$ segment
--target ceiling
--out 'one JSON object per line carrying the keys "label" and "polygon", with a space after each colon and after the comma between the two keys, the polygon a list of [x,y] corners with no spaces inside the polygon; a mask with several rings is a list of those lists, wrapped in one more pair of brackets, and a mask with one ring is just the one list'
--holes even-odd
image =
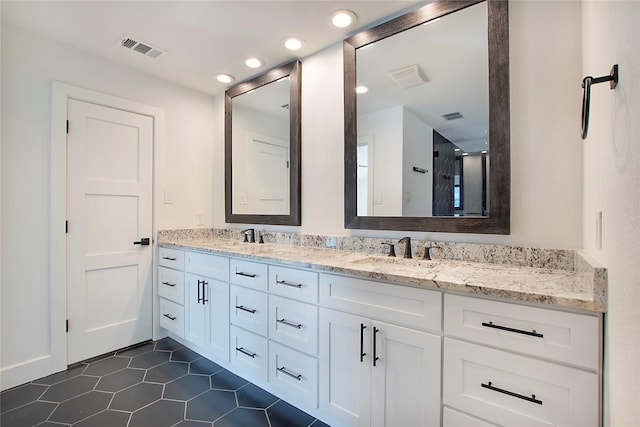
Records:
{"label": "ceiling", "polygon": [[[0,1],[2,23],[25,29],[203,93],[214,95],[224,92],[228,86],[217,81],[216,74],[225,73],[233,75],[237,82],[248,79],[278,65],[302,58],[328,47],[361,30],[428,3],[424,1],[406,0],[316,1],[308,0],[286,1],[24,1],[4,1]],[[124,35],[166,52],[166,54],[154,59],[119,46]],[[358,17],[357,25],[348,29],[336,29],[329,24],[330,13],[339,9],[351,9]],[[286,51],[282,41],[291,36],[302,38],[305,43],[301,50],[294,52]],[[261,58],[266,64],[260,69],[251,69],[244,65],[245,60],[253,56]]]}

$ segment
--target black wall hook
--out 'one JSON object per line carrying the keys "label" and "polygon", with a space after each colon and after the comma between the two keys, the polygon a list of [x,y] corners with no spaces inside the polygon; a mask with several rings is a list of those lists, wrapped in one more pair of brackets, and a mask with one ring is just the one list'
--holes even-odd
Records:
{"label": "black wall hook", "polygon": [[583,141],[586,137],[588,132],[590,101],[590,93],[591,85],[610,81],[610,89],[614,89],[617,85],[618,81],[618,64],[614,64],[609,75],[595,78],[591,76],[584,77],[582,84],[583,91],[582,110],[582,125],[581,134]]}

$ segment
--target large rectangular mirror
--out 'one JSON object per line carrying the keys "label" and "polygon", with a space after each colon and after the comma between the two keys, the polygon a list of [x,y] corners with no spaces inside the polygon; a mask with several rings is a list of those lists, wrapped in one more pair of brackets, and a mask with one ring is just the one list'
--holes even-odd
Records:
{"label": "large rectangular mirror", "polygon": [[504,1],[444,1],[440,0],[349,38],[344,43],[345,91],[345,228],[351,228],[505,234],[509,234],[510,191],[508,33],[508,3]]}
{"label": "large rectangular mirror", "polygon": [[226,222],[234,223],[288,225],[300,225],[300,141],[301,87],[300,62],[296,61],[267,72],[249,81],[241,83],[227,90],[225,96],[225,206]]}

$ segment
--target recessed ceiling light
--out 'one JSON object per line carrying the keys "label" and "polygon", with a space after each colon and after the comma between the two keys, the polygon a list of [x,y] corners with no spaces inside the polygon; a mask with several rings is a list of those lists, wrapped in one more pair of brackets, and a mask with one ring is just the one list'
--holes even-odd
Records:
{"label": "recessed ceiling light", "polygon": [[463,156],[467,156],[470,154],[467,152],[463,152],[462,154]]}
{"label": "recessed ceiling light", "polygon": [[482,154],[486,154],[489,152],[486,150],[481,151]]}
{"label": "recessed ceiling light", "polygon": [[292,51],[296,51],[302,48],[304,42],[300,39],[295,37],[290,37],[285,40],[284,43],[285,48]]}
{"label": "recessed ceiling light", "polygon": [[461,151],[461,149],[459,148],[455,148],[454,151],[457,152]]}
{"label": "recessed ceiling light", "polygon": [[235,79],[234,77],[228,74],[217,74],[216,77],[217,80],[222,83],[229,84],[227,83],[231,83],[236,80]]}
{"label": "recessed ceiling light", "polygon": [[362,86],[357,86],[356,89],[355,88],[357,94],[363,94],[367,92],[368,92],[368,87],[364,86],[360,85]]}
{"label": "recessed ceiling light", "polygon": [[250,68],[259,68],[263,66],[263,61],[258,58],[253,57],[251,58],[250,58],[245,61],[245,65]]}
{"label": "recessed ceiling light", "polygon": [[355,25],[357,19],[356,15],[353,11],[347,10],[339,10],[331,13],[331,21],[332,25],[338,28],[347,28]]}

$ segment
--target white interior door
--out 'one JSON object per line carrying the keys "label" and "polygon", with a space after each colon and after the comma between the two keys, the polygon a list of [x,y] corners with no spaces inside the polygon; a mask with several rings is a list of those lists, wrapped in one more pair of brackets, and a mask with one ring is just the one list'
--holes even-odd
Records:
{"label": "white interior door", "polygon": [[152,338],[152,245],[144,245],[143,239],[152,237],[152,173],[153,121],[151,117],[70,99],[68,103],[69,132],[67,138],[67,265],[68,363],[73,363]]}
{"label": "white interior door", "polygon": [[287,141],[277,138],[249,133],[248,176],[250,176],[249,187],[254,190],[250,192],[249,199],[252,213],[261,214],[289,214],[289,150]]}

